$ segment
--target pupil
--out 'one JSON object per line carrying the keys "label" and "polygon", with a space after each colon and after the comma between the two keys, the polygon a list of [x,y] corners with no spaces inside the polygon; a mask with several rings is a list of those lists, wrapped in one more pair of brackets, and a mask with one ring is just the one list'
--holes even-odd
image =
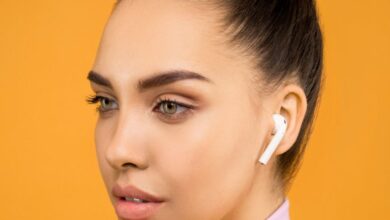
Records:
{"label": "pupil", "polygon": [[175,111],[175,107],[174,103],[167,103],[167,106],[165,107],[169,108],[166,110],[170,113],[174,113]]}

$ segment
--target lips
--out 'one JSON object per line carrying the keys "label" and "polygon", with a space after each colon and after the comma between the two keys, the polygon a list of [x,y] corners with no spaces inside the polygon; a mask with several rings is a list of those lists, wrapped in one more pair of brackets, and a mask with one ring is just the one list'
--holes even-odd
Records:
{"label": "lips", "polygon": [[135,198],[143,200],[147,202],[156,202],[156,203],[165,201],[164,200],[164,199],[150,194],[143,191],[135,187],[136,186],[129,185],[125,187],[121,187],[120,185],[116,184],[115,184],[112,189],[112,194],[118,198],[121,199],[125,199],[125,197],[131,198]]}
{"label": "lips", "polygon": [[121,219],[132,220],[141,220],[147,219],[154,215],[159,208],[165,203],[165,199],[152,195],[141,190],[131,185],[125,186],[127,187],[122,187],[117,184],[112,187],[112,193],[115,197],[115,210],[117,214]]}

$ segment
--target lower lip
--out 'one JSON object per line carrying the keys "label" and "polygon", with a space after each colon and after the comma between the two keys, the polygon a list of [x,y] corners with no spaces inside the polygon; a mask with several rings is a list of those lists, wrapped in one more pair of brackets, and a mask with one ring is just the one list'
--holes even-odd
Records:
{"label": "lower lip", "polygon": [[139,220],[148,218],[152,216],[162,204],[164,202],[153,202],[139,203],[131,201],[125,201],[127,200],[117,198],[115,206],[115,210],[118,216],[121,218],[128,220]]}

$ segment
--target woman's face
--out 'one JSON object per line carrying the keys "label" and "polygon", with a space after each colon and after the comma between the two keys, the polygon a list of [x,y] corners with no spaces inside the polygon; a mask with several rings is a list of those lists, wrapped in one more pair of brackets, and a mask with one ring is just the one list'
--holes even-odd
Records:
{"label": "woman's face", "polygon": [[[255,91],[256,86],[251,79],[253,69],[247,57],[224,42],[227,38],[217,31],[216,21],[218,14],[215,10],[184,1],[136,1],[124,0],[117,7],[107,23],[96,58],[93,71],[107,79],[111,87],[91,77],[91,85],[96,94],[104,98],[99,105],[102,109],[95,129],[95,139],[100,170],[112,203],[114,207],[118,201],[111,189],[116,184],[122,187],[130,185],[165,200],[149,219],[221,219],[243,202],[257,173],[262,171],[257,162],[261,149],[266,143],[266,138],[271,130],[271,113],[263,108],[270,103],[270,97],[260,97]],[[157,81],[151,81],[146,79],[165,73],[177,73],[174,77],[166,76]],[[123,210],[116,210],[119,218],[124,219]],[[202,76],[185,78],[193,73],[197,73]]]}

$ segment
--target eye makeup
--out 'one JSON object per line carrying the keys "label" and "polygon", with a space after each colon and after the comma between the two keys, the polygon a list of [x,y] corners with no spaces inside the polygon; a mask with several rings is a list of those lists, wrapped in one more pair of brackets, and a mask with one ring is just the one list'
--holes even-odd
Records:
{"label": "eye makeup", "polygon": [[[183,103],[171,98],[163,96],[158,98],[153,105],[153,112],[155,112],[165,121],[175,122],[179,120],[182,120],[189,116],[196,108],[196,106],[191,105]],[[103,96],[97,95],[91,95],[87,97],[86,101],[88,104],[92,104],[101,103],[96,107],[96,111],[100,114],[103,114],[109,111],[118,109],[118,104],[116,104],[115,100]],[[116,107],[109,107],[113,105]]]}
{"label": "eye makeup", "polygon": [[[91,95],[87,97],[86,102],[89,104],[95,104],[99,102],[101,104],[96,107],[96,111],[100,113],[103,113],[114,109],[108,109],[107,111],[107,105],[109,105],[116,102],[114,100],[103,96],[95,95]],[[119,108],[117,107],[116,107],[114,108]]]}
{"label": "eye makeup", "polygon": [[[192,105],[186,104],[179,102],[174,99],[164,97],[162,98],[158,98],[155,105],[154,106],[153,111],[159,110],[156,112],[159,114],[167,120],[171,120],[175,121],[183,119],[193,112],[193,111],[196,107]],[[170,113],[171,109],[175,110],[174,113]],[[183,109],[182,111],[178,111],[180,113],[176,113],[177,111],[179,109]]]}

